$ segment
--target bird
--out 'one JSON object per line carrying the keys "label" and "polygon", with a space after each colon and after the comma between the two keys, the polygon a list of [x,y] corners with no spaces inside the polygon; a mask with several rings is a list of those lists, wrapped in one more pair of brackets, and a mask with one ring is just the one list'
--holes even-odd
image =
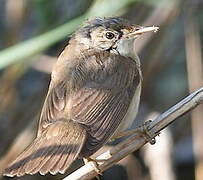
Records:
{"label": "bird", "polygon": [[126,130],[131,125],[135,118],[138,110],[140,99],[142,79],[142,75],[140,61],[138,56],[134,50],[135,40],[141,35],[147,32],[157,31],[158,27],[151,26],[147,27],[139,26],[119,17],[110,17],[102,18],[98,17],[87,21],[82,27],[78,29],[72,34],[68,44],[58,58],[51,75],[51,79],[47,95],[43,105],[39,122],[37,135],[34,140],[4,171],[4,176],[22,176],[26,174],[31,174],[39,173],[43,175],[50,173],[54,175],[58,173],[64,174],[73,162],[78,158],[89,158],[110,140]]}

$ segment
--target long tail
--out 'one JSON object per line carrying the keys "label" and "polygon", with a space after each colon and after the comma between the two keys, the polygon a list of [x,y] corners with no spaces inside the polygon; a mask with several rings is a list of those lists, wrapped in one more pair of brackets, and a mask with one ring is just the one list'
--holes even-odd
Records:
{"label": "long tail", "polygon": [[76,123],[70,122],[59,121],[47,127],[47,129],[38,137],[34,141],[28,148],[17,157],[15,161],[11,163],[9,167],[5,169],[4,175],[9,176],[22,176],[26,174],[34,174],[38,172],[43,175],[49,172],[52,174],[61,173],[65,173],[66,170],[70,165],[77,157],[80,152],[85,140],[86,136],[85,129]]}

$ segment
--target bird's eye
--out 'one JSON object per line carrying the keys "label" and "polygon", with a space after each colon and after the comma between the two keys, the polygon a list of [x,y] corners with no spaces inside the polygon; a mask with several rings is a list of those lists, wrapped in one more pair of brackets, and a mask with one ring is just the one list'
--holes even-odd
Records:
{"label": "bird's eye", "polygon": [[107,32],[105,35],[107,39],[113,39],[115,36],[115,34],[111,32]]}

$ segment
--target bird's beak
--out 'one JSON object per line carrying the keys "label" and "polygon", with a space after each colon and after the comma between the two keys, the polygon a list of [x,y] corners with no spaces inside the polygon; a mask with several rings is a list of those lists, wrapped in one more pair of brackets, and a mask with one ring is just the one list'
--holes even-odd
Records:
{"label": "bird's beak", "polygon": [[126,37],[129,38],[133,38],[137,37],[137,36],[147,32],[157,32],[159,29],[159,27],[152,26],[150,27],[141,27],[135,28],[135,30],[134,31],[127,34]]}

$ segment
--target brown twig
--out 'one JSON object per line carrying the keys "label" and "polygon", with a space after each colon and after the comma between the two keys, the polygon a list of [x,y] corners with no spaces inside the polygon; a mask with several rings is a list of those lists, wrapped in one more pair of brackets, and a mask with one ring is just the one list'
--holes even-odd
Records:
{"label": "brown twig", "polygon": [[[181,101],[160,115],[156,118],[149,124],[148,129],[149,133],[154,137],[163,129],[171,123],[177,118],[183,115],[189,111],[190,111],[200,104],[203,103],[203,87],[201,88],[185,98]],[[111,149],[111,150],[107,151],[96,158],[96,159],[98,163],[98,167],[101,171],[102,172],[112,166],[121,159],[123,158],[130,153],[140,148],[145,144],[147,143],[146,137],[138,135],[139,134],[134,134],[134,135],[128,138],[124,141]],[[97,176],[97,173],[91,161],[63,179],[64,180],[86,180],[91,179],[96,176]]]}

